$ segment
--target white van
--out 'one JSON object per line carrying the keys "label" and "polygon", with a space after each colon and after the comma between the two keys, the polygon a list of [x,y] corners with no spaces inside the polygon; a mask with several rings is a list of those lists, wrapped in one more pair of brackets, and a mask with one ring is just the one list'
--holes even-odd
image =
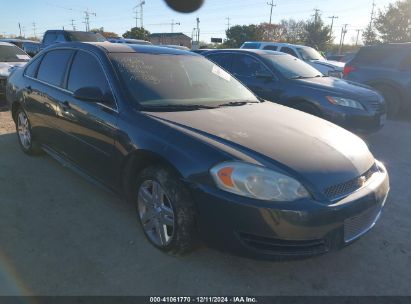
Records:
{"label": "white van", "polygon": [[341,78],[343,73],[344,66],[345,64],[340,62],[327,60],[317,51],[313,48],[307,46],[290,44],[286,43],[268,42],[245,42],[240,48],[247,49],[261,49],[268,50],[277,51],[289,54],[302,60],[309,64],[318,70],[325,75]]}

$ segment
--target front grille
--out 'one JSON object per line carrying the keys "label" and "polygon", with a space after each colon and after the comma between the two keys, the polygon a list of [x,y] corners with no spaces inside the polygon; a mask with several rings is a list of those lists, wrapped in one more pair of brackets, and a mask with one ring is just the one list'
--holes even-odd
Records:
{"label": "front grille", "polygon": [[377,205],[367,210],[361,214],[355,216],[345,220],[344,223],[344,238],[345,242],[349,242],[360,236],[365,233],[374,226],[375,223],[378,219],[381,212],[381,206]]}
{"label": "front grille", "polygon": [[373,174],[379,171],[377,166],[375,163],[370,169],[360,176],[346,182],[339,184],[326,188],[324,192],[327,197],[332,200],[342,197],[351,193],[359,189],[370,179]]}
{"label": "front grille", "polygon": [[373,110],[378,113],[384,113],[385,111],[385,107],[383,103],[377,102],[373,102],[369,104],[372,109]]}
{"label": "front grille", "polygon": [[283,240],[246,233],[238,233],[241,239],[245,245],[254,249],[258,251],[275,255],[314,255],[326,253],[330,249],[326,241],[322,239],[314,240]]}

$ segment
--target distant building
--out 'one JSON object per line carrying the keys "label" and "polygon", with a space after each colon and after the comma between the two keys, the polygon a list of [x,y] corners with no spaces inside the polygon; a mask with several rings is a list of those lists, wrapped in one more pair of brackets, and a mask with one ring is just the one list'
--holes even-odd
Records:
{"label": "distant building", "polygon": [[157,45],[163,44],[164,45],[176,45],[185,46],[189,48],[191,48],[191,38],[188,36],[182,33],[154,33],[150,35],[149,39],[152,44]]}

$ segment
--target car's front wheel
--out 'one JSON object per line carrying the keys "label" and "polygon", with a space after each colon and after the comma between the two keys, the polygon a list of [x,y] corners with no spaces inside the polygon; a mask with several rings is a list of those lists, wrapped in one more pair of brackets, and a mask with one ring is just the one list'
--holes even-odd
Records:
{"label": "car's front wheel", "polygon": [[40,145],[34,140],[31,128],[30,122],[26,113],[21,106],[16,113],[16,129],[20,146],[24,152],[30,155],[34,155],[41,154],[42,151]]}
{"label": "car's front wheel", "polygon": [[194,231],[194,208],[189,193],[176,174],[162,166],[153,166],[145,169],[138,175],[136,183],[136,201],[138,217],[147,238],[154,246],[165,252],[175,255],[181,255],[190,251],[193,245]]}

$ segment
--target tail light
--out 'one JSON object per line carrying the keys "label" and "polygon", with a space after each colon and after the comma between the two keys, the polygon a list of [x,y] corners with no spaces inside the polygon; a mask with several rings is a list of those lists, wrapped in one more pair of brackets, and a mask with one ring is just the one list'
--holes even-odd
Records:
{"label": "tail light", "polygon": [[344,77],[348,76],[350,73],[356,70],[357,69],[353,66],[346,65],[344,68],[343,73]]}

